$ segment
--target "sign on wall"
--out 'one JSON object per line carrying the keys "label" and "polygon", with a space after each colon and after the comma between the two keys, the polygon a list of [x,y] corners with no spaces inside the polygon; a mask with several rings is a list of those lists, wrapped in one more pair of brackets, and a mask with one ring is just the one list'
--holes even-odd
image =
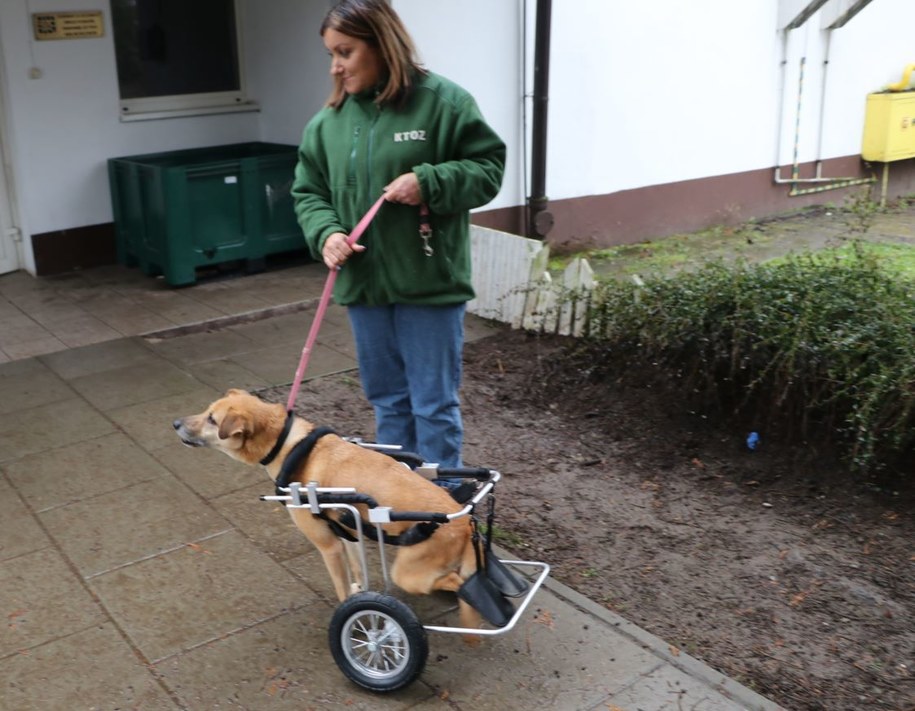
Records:
{"label": "sign on wall", "polygon": [[104,36],[104,25],[102,11],[91,11],[57,12],[32,13],[34,36],[36,40],[50,40],[73,39],[96,38]]}

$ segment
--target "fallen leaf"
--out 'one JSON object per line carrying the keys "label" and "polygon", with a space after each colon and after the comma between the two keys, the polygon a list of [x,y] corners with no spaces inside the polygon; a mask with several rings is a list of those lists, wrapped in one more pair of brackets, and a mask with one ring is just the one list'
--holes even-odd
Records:
{"label": "fallen leaf", "polygon": [[199,553],[210,554],[212,552],[195,543],[187,543],[186,546]]}
{"label": "fallen leaf", "polygon": [[669,651],[675,656],[679,656],[680,654],[680,649],[677,647],[673,645],[669,645]]}
{"label": "fallen leaf", "polygon": [[21,608],[14,611],[8,615],[9,625],[9,629],[16,629],[17,625],[17,619],[24,616],[28,614],[28,609]]}
{"label": "fallen leaf", "polygon": [[701,460],[698,458],[693,458],[691,461],[692,465],[700,469],[705,469],[706,467],[705,463]]}
{"label": "fallen leaf", "polygon": [[536,616],[535,614],[534,620],[540,624],[552,629],[554,626],[554,620],[553,616],[551,612],[547,610],[540,610]]}
{"label": "fallen leaf", "polygon": [[790,603],[791,607],[797,607],[805,600],[809,593],[808,591],[802,591],[792,596]]}

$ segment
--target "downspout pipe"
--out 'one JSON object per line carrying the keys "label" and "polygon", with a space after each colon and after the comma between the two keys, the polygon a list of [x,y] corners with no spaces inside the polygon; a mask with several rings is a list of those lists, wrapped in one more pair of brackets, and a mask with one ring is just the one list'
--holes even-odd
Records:
{"label": "downspout pipe", "polygon": [[530,195],[528,199],[528,226],[529,236],[536,239],[543,239],[553,226],[553,216],[548,210],[548,199],[546,195],[546,178],[547,130],[551,27],[552,0],[537,0],[536,10],[533,91],[531,170]]}

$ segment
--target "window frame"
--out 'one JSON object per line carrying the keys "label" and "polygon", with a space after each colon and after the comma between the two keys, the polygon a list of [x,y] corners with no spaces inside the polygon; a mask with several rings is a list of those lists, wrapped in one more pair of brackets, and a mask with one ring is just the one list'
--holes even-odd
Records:
{"label": "window frame", "polygon": [[[186,116],[253,111],[259,111],[259,105],[248,98],[244,56],[243,24],[240,20],[243,8],[241,0],[233,0],[236,50],[239,89],[230,91],[167,95],[123,99],[120,95],[120,79],[118,79],[118,93],[120,120],[124,122]],[[117,33],[114,26],[114,14],[112,10],[112,34],[116,52]]]}

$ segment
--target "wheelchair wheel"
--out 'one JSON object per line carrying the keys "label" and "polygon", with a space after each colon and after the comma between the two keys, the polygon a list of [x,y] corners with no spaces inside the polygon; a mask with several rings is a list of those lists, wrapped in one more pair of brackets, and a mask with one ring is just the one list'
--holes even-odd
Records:
{"label": "wheelchair wheel", "polygon": [[329,644],[334,660],[343,673],[356,684],[376,692],[390,692],[405,687],[416,679],[424,668],[428,654],[428,645],[425,630],[415,614],[407,605],[391,596],[373,592],[362,592],[350,597],[338,606],[331,620],[329,628]]}

